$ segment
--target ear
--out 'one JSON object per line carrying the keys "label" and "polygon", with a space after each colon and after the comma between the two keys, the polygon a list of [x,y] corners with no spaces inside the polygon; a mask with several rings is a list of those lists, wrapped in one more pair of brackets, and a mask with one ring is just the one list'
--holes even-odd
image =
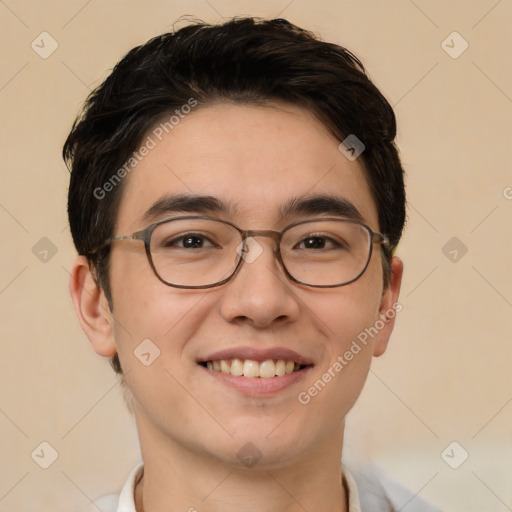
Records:
{"label": "ear", "polygon": [[402,309],[402,305],[398,302],[403,272],[403,263],[398,257],[393,256],[391,262],[391,269],[390,282],[382,296],[379,312],[379,319],[384,323],[384,327],[380,329],[375,341],[373,355],[377,357],[382,355],[386,350],[391,334],[393,330],[396,316]]}
{"label": "ear", "polygon": [[117,352],[114,340],[113,330],[114,320],[103,290],[96,282],[88,261],[84,256],[78,256],[73,263],[69,285],[70,294],[81,326],[96,353],[105,357],[111,357]]}

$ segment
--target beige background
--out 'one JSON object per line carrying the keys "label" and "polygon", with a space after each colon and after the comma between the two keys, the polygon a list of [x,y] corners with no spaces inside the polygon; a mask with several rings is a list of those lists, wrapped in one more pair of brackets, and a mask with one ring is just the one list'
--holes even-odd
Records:
{"label": "beige background", "polygon": [[[74,254],[65,211],[68,173],[60,157],[62,143],[85,96],[130,48],[161,32],[168,31],[179,16],[187,13],[211,22],[242,14],[270,17],[280,15],[356,52],[396,110],[399,124],[399,144],[408,177],[409,221],[399,252],[406,264],[401,311],[388,354],[375,362],[365,389],[348,422],[347,452],[372,459],[395,478],[448,512],[512,511],[512,271],[512,174],[511,170],[512,86],[512,1],[342,0],[241,1],[225,0],[164,1],[39,1],[0,0],[0,29],[3,39],[0,80],[1,148],[0,218],[2,238],[0,274],[1,354],[0,391],[0,512],[77,510],[99,495],[118,490],[139,457],[134,422],[125,408],[117,381],[106,360],[94,355],[75,318],[67,290],[68,270]],[[59,43],[56,51],[44,60],[30,46],[45,30]],[[456,60],[446,53],[441,43],[455,30],[470,44]],[[442,247],[454,236],[468,249],[452,263]],[[45,471],[39,465],[43,440],[58,452],[58,459]],[[453,440],[459,443],[447,459],[454,465],[465,449],[470,457],[457,469],[452,469],[440,455]],[[43,236],[50,240],[58,252],[44,256],[45,242],[33,249]],[[462,41],[448,38],[452,53],[460,49]]]}

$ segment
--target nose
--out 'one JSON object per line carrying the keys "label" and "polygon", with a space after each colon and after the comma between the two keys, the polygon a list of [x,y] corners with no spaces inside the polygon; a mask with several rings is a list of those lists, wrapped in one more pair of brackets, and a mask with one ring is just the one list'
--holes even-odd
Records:
{"label": "nose", "polygon": [[251,237],[246,240],[246,250],[243,254],[243,262],[236,274],[225,286],[221,301],[220,313],[226,321],[240,323],[247,323],[257,328],[266,328],[278,323],[282,324],[295,321],[299,316],[300,304],[295,294],[295,287],[286,275],[276,256],[276,245],[274,240],[264,237]]}

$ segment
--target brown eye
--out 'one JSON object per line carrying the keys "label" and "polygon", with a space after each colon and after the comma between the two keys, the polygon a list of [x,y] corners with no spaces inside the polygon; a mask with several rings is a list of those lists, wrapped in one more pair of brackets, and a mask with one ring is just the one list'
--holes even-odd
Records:
{"label": "brown eye", "polygon": [[301,241],[297,245],[299,249],[341,249],[345,248],[345,244],[339,242],[330,237],[324,236],[313,235],[306,237]]}
{"label": "brown eye", "polygon": [[188,249],[198,249],[206,247],[214,247],[215,245],[206,237],[202,235],[198,234],[190,233],[177,237],[169,238],[162,243],[162,247],[167,248],[172,248],[174,247]]}

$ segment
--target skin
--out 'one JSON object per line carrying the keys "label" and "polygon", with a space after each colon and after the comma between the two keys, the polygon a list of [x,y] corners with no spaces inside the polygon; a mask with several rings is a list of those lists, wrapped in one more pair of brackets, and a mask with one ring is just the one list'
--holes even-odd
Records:
{"label": "skin", "polygon": [[[367,377],[372,357],[385,352],[394,323],[393,318],[308,405],[299,404],[297,394],[308,389],[350,346],[359,333],[376,322],[398,301],[402,272],[402,261],[393,257],[391,283],[384,291],[379,245],[375,246],[368,268],[360,279],[346,286],[323,289],[303,286],[288,280],[273,254],[273,240],[264,237],[256,239],[264,251],[253,263],[245,263],[233,279],[220,287],[203,290],[184,290],[167,286],[158,280],[149,266],[142,242],[121,242],[112,245],[110,282],[115,313],[110,312],[103,291],[96,287],[85,257],[78,257],[73,265],[70,290],[81,324],[95,351],[106,358],[118,352],[130,391],[145,465],[144,477],[135,490],[137,512],[162,512],[171,510],[230,511],[253,510],[288,512],[319,510],[330,512],[347,510],[347,492],[341,484],[344,419],[356,400]],[[350,162],[338,149],[339,142],[307,109],[276,102],[266,107],[215,104],[192,111],[127,176],[114,234],[128,235],[152,223],[141,219],[144,213],[163,193],[206,194],[237,205],[236,216],[223,216],[245,229],[280,229],[301,217],[280,218],[278,207],[291,198],[314,194],[336,195],[350,201],[373,230],[379,232],[377,212],[359,159]],[[311,359],[315,365],[304,380],[268,397],[248,397],[210,377],[196,362],[199,357],[233,346],[265,348],[280,346],[289,348]],[[149,337],[162,352],[150,366],[144,366],[132,353],[139,343]],[[236,454],[248,441],[258,448],[262,458],[251,468],[243,466]]]}

